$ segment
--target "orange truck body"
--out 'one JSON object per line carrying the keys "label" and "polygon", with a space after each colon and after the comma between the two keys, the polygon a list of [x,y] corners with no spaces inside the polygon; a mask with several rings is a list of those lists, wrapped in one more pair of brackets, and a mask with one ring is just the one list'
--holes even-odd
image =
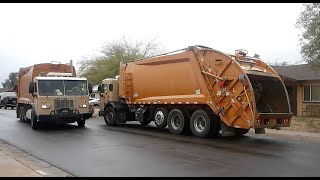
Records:
{"label": "orange truck body", "polygon": [[[220,121],[217,126],[221,124],[222,130],[222,134],[227,136],[229,134],[235,135],[240,128],[243,135],[251,128],[255,128],[257,133],[264,133],[264,128],[277,128],[290,126],[291,113],[288,95],[285,87],[281,79],[275,70],[261,60],[253,58],[247,57],[245,51],[241,50],[236,51],[236,55],[231,55],[203,46],[192,46],[185,49],[180,53],[162,55],[135,61],[120,65],[119,80],[119,97],[128,108],[126,109],[151,109],[149,114],[151,121],[155,119],[154,110],[160,107],[165,108],[170,112],[175,108],[184,112],[185,119],[191,119],[195,111],[202,110],[211,115],[211,121]],[[220,127],[212,127],[220,131]],[[194,125],[188,121],[191,127]],[[127,111],[128,114],[133,111]]]}

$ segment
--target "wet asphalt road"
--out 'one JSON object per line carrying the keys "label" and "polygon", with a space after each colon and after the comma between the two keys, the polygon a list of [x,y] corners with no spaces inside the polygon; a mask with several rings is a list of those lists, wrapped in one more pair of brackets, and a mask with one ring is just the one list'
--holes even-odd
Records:
{"label": "wet asphalt road", "polygon": [[0,138],[8,143],[66,171],[76,176],[160,176],[164,177],[171,176],[320,176],[320,142],[294,139],[283,136],[257,135],[250,133],[241,138],[229,137],[224,137],[205,139],[197,138],[190,136],[178,136],[171,134],[167,129],[159,130],[153,126],[143,127],[135,123],[116,127],[107,127],[102,118],[92,118],[87,121],[85,128],[78,128],[76,123],[63,126],[44,126],[41,130],[33,131],[28,123],[22,123],[15,116],[15,110],[8,110],[0,109]]}

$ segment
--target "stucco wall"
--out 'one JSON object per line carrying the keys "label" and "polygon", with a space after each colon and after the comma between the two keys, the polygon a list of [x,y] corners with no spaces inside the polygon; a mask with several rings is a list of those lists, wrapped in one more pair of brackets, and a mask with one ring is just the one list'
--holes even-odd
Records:
{"label": "stucco wall", "polygon": [[[306,108],[304,107],[308,104],[319,104],[320,106],[320,103],[310,102],[303,102],[303,85],[310,84],[316,84],[320,85],[320,80],[316,80],[318,81],[307,81],[299,82],[297,86],[297,114],[298,116],[302,116],[302,108]],[[310,113],[307,114],[310,115]],[[305,116],[305,113],[304,114]]]}

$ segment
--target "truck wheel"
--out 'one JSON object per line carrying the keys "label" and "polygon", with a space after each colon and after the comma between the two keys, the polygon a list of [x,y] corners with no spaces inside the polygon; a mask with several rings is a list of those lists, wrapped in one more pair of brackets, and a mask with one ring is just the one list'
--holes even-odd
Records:
{"label": "truck wheel", "polygon": [[168,127],[171,133],[177,135],[182,133],[186,131],[188,128],[187,124],[189,123],[189,119],[187,119],[188,117],[185,113],[185,112],[178,109],[174,109],[172,110],[171,110],[168,116],[168,120],[167,121]]}
{"label": "truck wheel", "polygon": [[238,136],[242,136],[247,133],[249,133],[247,132],[251,129],[249,129],[235,128],[235,135]]}
{"label": "truck wheel", "polygon": [[14,106],[11,106],[11,109],[14,109]]}
{"label": "truck wheel", "polygon": [[33,130],[37,130],[39,127],[39,123],[37,121],[37,116],[36,116],[34,111],[32,111],[31,114],[31,121],[30,119],[31,123],[30,121],[31,127]]}
{"label": "truck wheel", "polygon": [[26,113],[25,115],[26,111],[25,113],[24,108],[23,106],[21,107],[20,108],[20,120],[21,122],[25,122],[26,120]]}
{"label": "truck wheel", "polygon": [[5,104],[4,109],[7,109],[7,105],[6,106]]}
{"label": "truck wheel", "polygon": [[200,110],[198,110],[194,112],[191,117],[190,126],[192,133],[197,137],[206,137],[210,134],[210,130],[212,125],[212,122],[209,116],[206,111]]}
{"label": "truck wheel", "polygon": [[85,125],[86,120],[77,120],[78,127],[84,127]]}
{"label": "truck wheel", "polygon": [[22,115],[22,107],[19,107],[18,110],[18,116],[21,122],[23,122]]}
{"label": "truck wheel", "polygon": [[154,121],[155,125],[159,128],[165,128],[167,125],[168,114],[169,114],[168,110],[165,108],[159,107],[161,108],[157,108],[154,113]]}
{"label": "truck wheel", "polygon": [[104,112],[104,119],[106,124],[110,126],[112,126],[116,125],[116,115],[115,111],[113,107],[107,107]]}

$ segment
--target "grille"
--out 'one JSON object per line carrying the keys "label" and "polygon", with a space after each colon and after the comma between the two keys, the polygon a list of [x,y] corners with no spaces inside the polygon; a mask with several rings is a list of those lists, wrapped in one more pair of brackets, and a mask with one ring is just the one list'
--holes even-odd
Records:
{"label": "grille", "polygon": [[74,100],[66,99],[56,99],[55,102],[55,109],[58,110],[63,108],[67,108],[74,109]]}

